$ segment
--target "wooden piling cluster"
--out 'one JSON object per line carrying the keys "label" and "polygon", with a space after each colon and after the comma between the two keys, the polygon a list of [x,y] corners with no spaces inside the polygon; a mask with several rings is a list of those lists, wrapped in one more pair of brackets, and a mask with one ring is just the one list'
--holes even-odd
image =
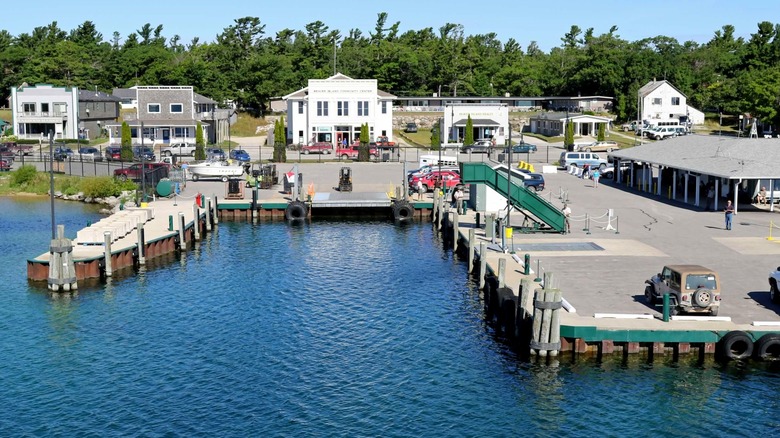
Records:
{"label": "wooden piling cluster", "polygon": [[48,272],[48,288],[53,291],[70,291],[78,288],[72,251],[73,247],[72,242],[68,239],[64,237],[64,225],[57,225],[56,238],[51,240],[50,249],[50,260]]}

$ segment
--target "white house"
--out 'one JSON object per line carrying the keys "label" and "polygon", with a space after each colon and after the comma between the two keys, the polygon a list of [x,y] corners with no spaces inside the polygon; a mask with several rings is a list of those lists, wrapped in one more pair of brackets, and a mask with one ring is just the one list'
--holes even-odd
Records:
{"label": "white house", "polygon": [[588,115],[575,113],[555,112],[549,112],[547,113],[540,113],[530,118],[530,131],[548,136],[559,136],[564,135],[566,122],[571,122],[573,126],[573,132],[575,137],[584,136],[597,136],[599,124],[604,124],[607,131],[611,122],[611,118],[592,115]]}
{"label": "white house", "polygon": [[688,121],[695,125],[704,123],[704,113],[692,107],[687,104],[687,97],[679,90],[666,80],[658,81],[654,80],[642,86],[639,90],[639,100],[641,120],[645,121],[651,124],[656,125],[667,123],[684,123]]}
{"label": "white house", "polygon": [[496,145],[503,145],[508,135],[509,120],[508,115],[508,106],[503,103],[446,103],[444,109],[441,130],[441,138],[443,142],[460,143],[465,136],[465,128],[470,115],[473,128],[473,136],[474,140],[483,139],[494,139]]}
{"label": "white house", "polygon": [[57,87],[47,84],[40,84],[33,86],[23,84],[19,87],[11,87],[11,99],[14,134],[21,139],[45,139],[48,135],[49,131],[53,131],[56,139],[78,139],[79,122],[78,118],[79,98],[78,88],[72,87]]}
{"label": "white house", "polygon": [[396,96],[379,90],[375,79],[354,79],[339,73],[326,79],[309,79],[308,86],[283,97],[287,104],[287,141],[293,143],[324,142],[339,143],[345,140],[349,142],[359,139],[361,125],[367,123],[371,140],[379,136],[386,136],[393,142],[392,121],[392,103]]}

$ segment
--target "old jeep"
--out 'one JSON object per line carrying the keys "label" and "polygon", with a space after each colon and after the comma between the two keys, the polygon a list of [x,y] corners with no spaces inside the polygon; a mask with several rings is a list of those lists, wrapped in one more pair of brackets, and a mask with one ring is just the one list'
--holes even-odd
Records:
{"label": "old jeep", "polygon": [[658,274],[647,280],[644,294],[649,304],[654,305],[662,300],[664,294],[669,294],[670,312],[673,316],[682,312],[691,313],[707,313],[712,316],[717,316],[721,299],[719,275],[714,271],[699,265],[668,265]]}

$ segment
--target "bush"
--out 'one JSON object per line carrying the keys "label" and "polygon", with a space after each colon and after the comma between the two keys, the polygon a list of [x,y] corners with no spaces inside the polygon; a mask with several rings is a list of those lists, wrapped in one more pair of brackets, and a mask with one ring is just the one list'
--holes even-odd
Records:
{"label": "bush", "polygon": [[121,186],[112,177],[104,176],[99,177],[86,178],[81,181],[80,187],[85,197],[96,198],[103,198],[113,196],[117,196],[121,194],[122,190]]}
{"label": "bush", "polygon": [[11,178],[10,183],[12,187],[17,187],[30,184],[34,182],[36,178],[38,173],[36,167],[31,165],[25,165],[17,170],[11,173]]}

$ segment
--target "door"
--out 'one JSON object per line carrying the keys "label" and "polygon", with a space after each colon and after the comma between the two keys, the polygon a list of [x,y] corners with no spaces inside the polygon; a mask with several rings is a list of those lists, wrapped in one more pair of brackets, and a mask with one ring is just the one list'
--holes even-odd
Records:
{"label": "door", "polygon": [[162,137],[163,143],[167,143],[166,144],[170,142],[170,129],[167,128],[163,128],[162,131]]}

